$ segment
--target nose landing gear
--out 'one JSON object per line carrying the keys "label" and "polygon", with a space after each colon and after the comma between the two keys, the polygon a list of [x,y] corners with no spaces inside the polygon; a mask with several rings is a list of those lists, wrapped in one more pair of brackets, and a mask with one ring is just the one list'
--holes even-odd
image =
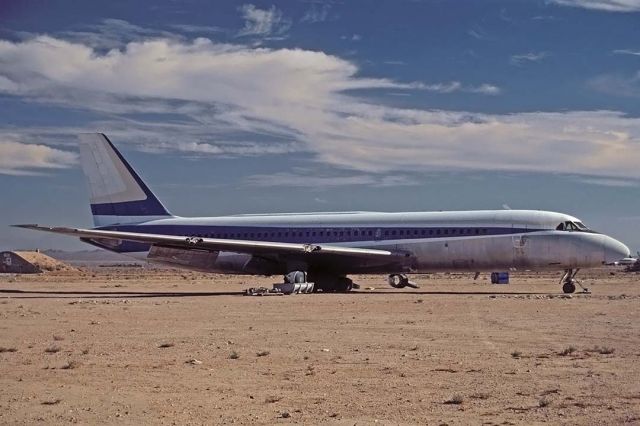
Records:
{"label": "nose landing gear", "polygon": [[579,270],[567,269],[559,282],[562,284],[562,289],[565,294],[570,294],[575,292],[576,288],[576,284],[580,286],[584,293],[590,293],[589,289],[585,287],[575,278]]}

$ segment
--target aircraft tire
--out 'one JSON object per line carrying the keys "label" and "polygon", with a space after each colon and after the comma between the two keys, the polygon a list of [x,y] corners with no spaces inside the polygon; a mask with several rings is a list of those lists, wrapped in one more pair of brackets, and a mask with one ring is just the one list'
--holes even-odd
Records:
{"label": "aircraft tire", "polygon": [[562,289],[565,294],[570,294],[575,292],[576,288],[575,284],[573,282],[569,281],[564,283]]}

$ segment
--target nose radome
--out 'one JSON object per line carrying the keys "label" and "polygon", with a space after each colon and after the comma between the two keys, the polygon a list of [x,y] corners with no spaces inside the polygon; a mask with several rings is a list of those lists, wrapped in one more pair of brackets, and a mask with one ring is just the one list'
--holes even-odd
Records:
{"label": "nose radome", "polygon": [[603,243],[604,249],[605,263],[612,263],[621,260],[625,258],[630,257],[630,251],[628,247],[624,244],[610,237],[605,236]]}

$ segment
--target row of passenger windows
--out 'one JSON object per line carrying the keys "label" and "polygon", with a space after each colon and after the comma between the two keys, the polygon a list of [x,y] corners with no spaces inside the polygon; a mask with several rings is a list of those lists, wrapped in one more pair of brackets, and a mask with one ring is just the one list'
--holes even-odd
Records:
{"label": "row of passenger windows", "polygon": [[443,228],[441,229],[380,229],[374,230],[370,229],[364,230],[359,229],[341,230],[307,230],[303,231],[299,230],[285,231],[258,232],[226,233],[212,233],[196,234],[193,236],[206,238],[241,239],[266,239],[297,238],[307,237],[308,238],[349,238],[353,237],[364,238],[369,237],[379,239],[383,237],[414,237],[452,235],[479,235],[488,233],[488,228]]}

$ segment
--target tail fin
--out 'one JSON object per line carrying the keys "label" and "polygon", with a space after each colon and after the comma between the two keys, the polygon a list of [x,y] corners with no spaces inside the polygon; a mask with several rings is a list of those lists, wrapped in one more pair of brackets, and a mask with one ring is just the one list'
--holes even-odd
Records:
{"label": "tail fin", "polygon": [[91,209],[95,225],[100,226],[139,222],[164,217],[170,217],[171,215],[104,134],[80,134],[80,156],[82,168],[87,179],[90,195]]}

